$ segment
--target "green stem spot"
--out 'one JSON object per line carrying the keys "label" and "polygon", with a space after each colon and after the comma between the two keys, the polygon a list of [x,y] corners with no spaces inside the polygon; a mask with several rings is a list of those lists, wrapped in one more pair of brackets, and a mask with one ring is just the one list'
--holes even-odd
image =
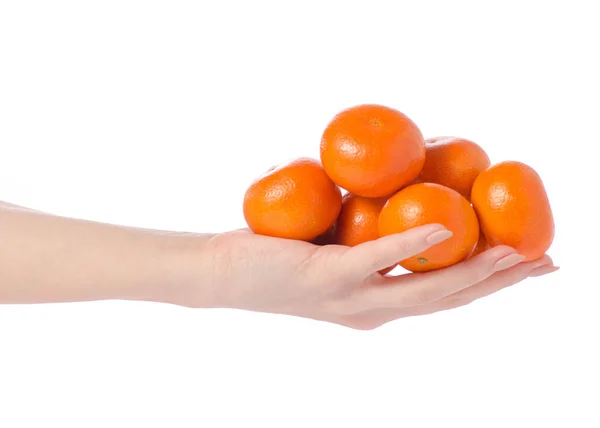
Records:
{"label": "green stem spot", "polygon": [[420,258],[418,258],[418,262],[422,264],[427,263],[427,259],[422,257]]}

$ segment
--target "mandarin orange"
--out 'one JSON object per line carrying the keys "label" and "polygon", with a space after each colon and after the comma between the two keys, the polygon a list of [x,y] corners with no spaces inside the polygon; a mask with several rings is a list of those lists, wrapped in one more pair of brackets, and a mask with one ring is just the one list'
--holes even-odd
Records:
{"label": "mandarin orange", "polygon": [[[378,227],[378,220],[380,212],[387,200],[386,198],[365,198],[349,193],[342,197],[342,208],[335,225],[333,236],[334,238],[333,242],[340,245],[355,246],[365,242],[375,240],[379,238]],[[385,274],[391,271],[395,266],[392,266],[379,272]]]}
{"label": "mandarin orange", "polygon": [[341,208],[341,190],[327,175],[318,160],[307,158],[300,158],[270,169],[252,183],[246,191],[243,206],[244,217],[250,229],[257,234],[284,238],[311,241],[328,230],[336,220]]}
{"label": "mandarin orange", "polygon": [[382,209],[378,221],[378,228],[380,236],[384,236],[405,231],[418,226],[434,223],[440,223],[453,233],[452,237],[431,247],[419,254],[404,260],[399,263],[404,268],[413,272],[423,272],[447,267],[463,260],[471,254],[477,242],[479,234],[479,223],[473,207],[461,194],[454,190],[444,186],[432,183],[421,183],[411,185],[399,191],[388,200]]}
{"label": "mandarin orange", "polygon": [[436,137],[425,140],[426,154],[426,161],[418,178],[419,182],[430,182],[440,184],[452,188],[470,200],[471,190],[474,182],[479,173],[490,166],[490,160],[486,152],[478,145],[472,141],[466,139],[454,137]]}
{"label": "mandarin orange", "polygon": [[385,106],[373,104],[363,104],[346,109],[337,114],[327,126],[322,136],[320,148],[321,161],[325,170],[335,183],[355,195],[366,197],[382,197],[390,195],[404,186],[408,185],[418,176],[425,161],[425,148],[422,133],[413,121],[399,111]]}
{"label": "mandarin orange", "polygon": [[521,162],[513,161],[506,161],[491,166],[480,174],[475,181],[472,191],[472,202],[481,223],[481,228],[490,246],[507,245],[516,249],[518,253],[526,256],[525,261],[535,260],[543,256],[553,242],[555,228],[553,215],[548,197],[543,183],[538,173],[531,167]]}

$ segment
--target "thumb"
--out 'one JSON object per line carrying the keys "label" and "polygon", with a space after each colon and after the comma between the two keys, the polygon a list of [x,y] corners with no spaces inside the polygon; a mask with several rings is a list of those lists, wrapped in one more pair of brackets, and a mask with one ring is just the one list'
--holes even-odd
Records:
{"label": "thumb", "polygon": [[439,243],[451,237],[453,233],[440,224],[430,224],[410,229],[404,232],[383,237],[376,240],[363,243],[349,249],[342,259],[345,271],[353,277],[366,277],[395,264],[407,258],[414,256]]}

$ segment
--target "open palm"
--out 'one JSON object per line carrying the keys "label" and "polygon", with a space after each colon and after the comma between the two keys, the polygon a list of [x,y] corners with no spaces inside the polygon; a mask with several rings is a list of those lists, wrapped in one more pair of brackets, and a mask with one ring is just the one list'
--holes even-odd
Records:
{"label": "open palm", "polygon": [[286,314],[333,322],[358,329],[372,329],[398,318],[426,314],[462,306],[532,276],[539,276],[556,270],[550,257],[546,255],[535,261],[523,263],[523,258],[510,247],[498,246],[465,261],[444,269],[423,273],[411,273],[395,276],[382,276],[378,271],[417,254],[451,236],[441,224],[431,224],[352,247],[334,245],[318,246],[306,242],[261,236],[246,230],[240,230],[213,236],[206,246],[211,257],[213,306]]}

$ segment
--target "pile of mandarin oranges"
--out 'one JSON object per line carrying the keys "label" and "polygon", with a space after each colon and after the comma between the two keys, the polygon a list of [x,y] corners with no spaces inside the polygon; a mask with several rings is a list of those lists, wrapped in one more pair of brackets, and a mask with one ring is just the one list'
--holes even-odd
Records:
{"label": "pile of mandarin oranges", "polygon": [[[447,267],[474,256],[496,245],[512,246],[529,261],[543,256],[554,239],[554,221],[548,197],[540,175],[531,167],[519,161],[505,161],[493,164],[482,147],[469,139],[454,137],[438,137],[425,139],[416,124],[402,112],[384,105],[363,104],[340,111],[328,124],[322,135],[319,160],[304,157],[292,160],[272,168],[253,181],[245,193],[243,209],[247,224],[254,233],[274,237],[307,241],[319,245],[338,245],[353,246],[423,225],[434,223],[441,224],[453,233],[451,237],[415,256],[398,262],[400,266],[412,272],[423,272]],[[389,273],[394,266],[380,273]]]}

